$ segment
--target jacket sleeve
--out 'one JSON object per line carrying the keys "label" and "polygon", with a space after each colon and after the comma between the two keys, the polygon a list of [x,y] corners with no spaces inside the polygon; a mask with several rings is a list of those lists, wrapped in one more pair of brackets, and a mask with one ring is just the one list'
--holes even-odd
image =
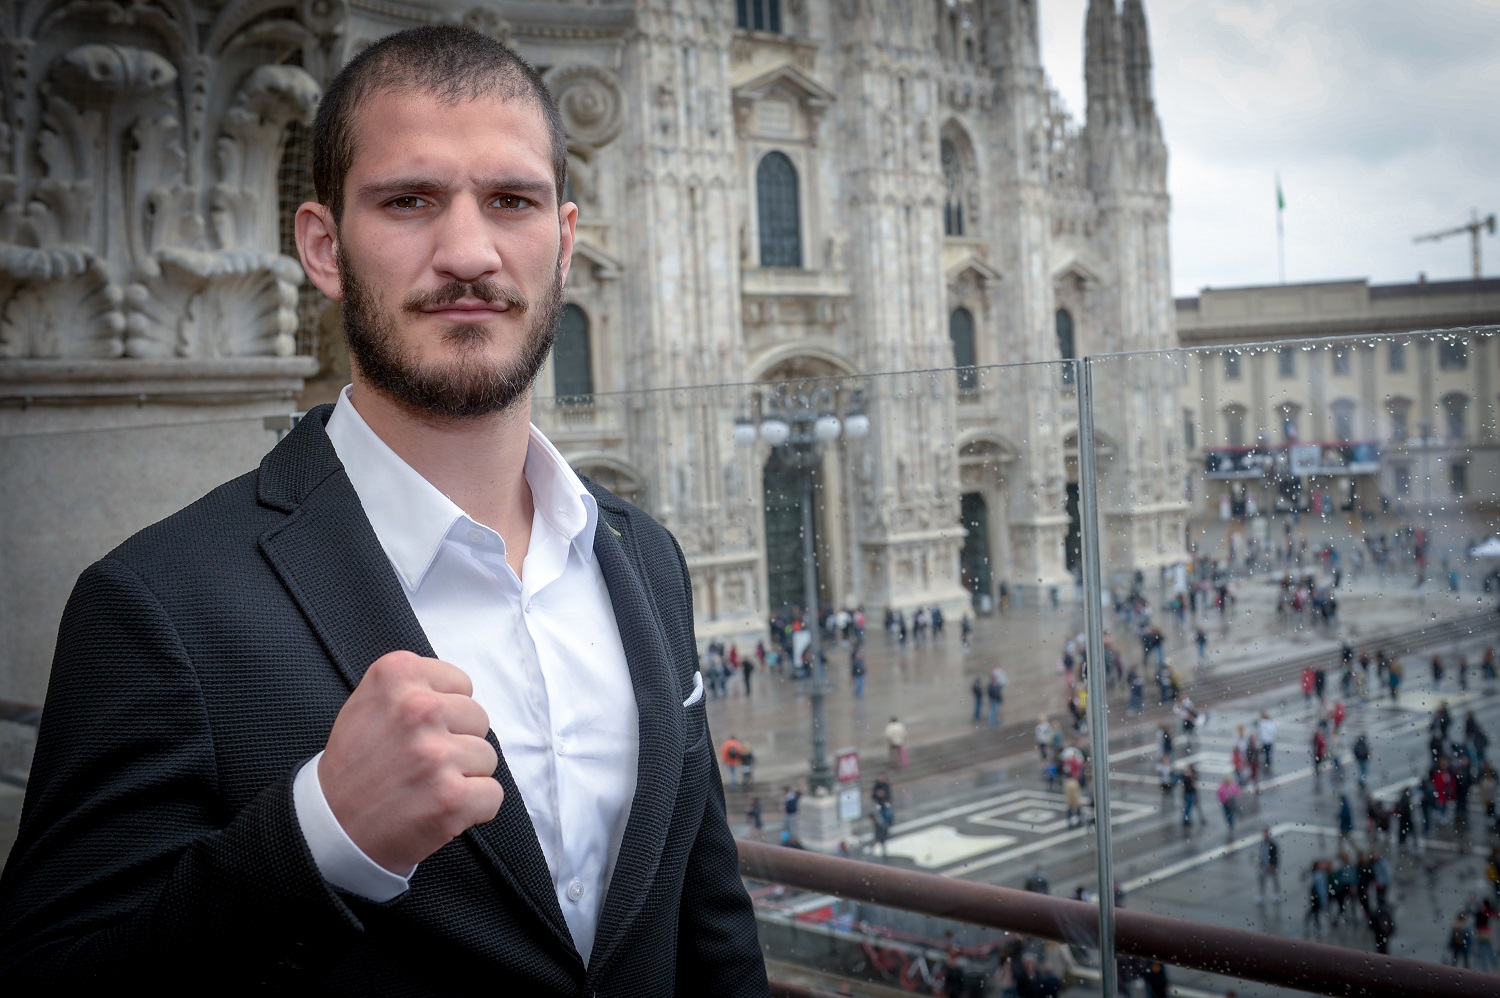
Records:
{"label": "jacket sleeve", "polygon": [[248,982],[293,978],[342,950],[362,932],[360,921],[319,875],[297,825],[291,794],[292,769],[234,810],[219,791],[214,738],[194,667],[168,615],[143,581],[119,560],[106,559],[83,573],[64,613],[17,842],[0,883],[0,978],[66,978],[148,971],[153,978],[203,972]]}
{"label": "jacket sleeve", "polygon": [[[711,733],[702,748],[708,758],[707,772],[710,784],[702,821],[688,860],[678,924],[677,994],[684,995],[708,995],[753,998],[763,998],[770,993],[753,908],[739,873],[737,847],[728,826],[723,791]],[[691,587],[684,557],[674,537],[672,541],[681,570],[689,662],[696,654],[696,641],[691,631],[693,616]]]}

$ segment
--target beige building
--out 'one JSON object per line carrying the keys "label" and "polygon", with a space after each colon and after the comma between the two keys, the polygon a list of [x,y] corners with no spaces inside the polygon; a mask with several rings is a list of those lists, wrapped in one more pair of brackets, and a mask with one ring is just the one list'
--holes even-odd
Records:
{"label": "beige building", "polygon": [[[1087,19],[1087,108],[1082,124],[1063,111],[1039,61],[1039,0],[617,0],[471,3],[388,0],[55,4],[26,0],[0,10],[0,191],[0,528],[6,570],[0,592],[0,697],[39,702],[59,612],[76,573],[126,535],[255,464],[275,438],[262,419],[329,398],[347,375],[335,313],[304,282],[290,239],[294,207],[309,195],[307,128],[324,84],[353,53],[390,31],[432,21],[461,22],[507,40],[538,67],[560,103],[569,134],[570,195],[580,206],[579,239],[557,353],[543,376],[535,416],[578,468],[635,499],[677,533],[692,569],[700,636],[755,634],[777,607],[806,601],[799,571],[767,554],[796,549],[789,473],[765,444],[735,448],[734,418],[764,404],[769,386],[785,379],[845,375],[835,406],[863,397],[870,434],[830,445],[818,472],[821,602],[956,611],[1004,579],[1023,596],[1070,585],[1070,497],[1076,489],[1074,386],[1056,374],[992,375],[981,366],[1173,346],[1165,149],[1154,107],[1145,13],[1140,0],[1093,0]],[[1108,463],[1112,556],[1121,564],[1153,565],[1181,558],[1181,464],[1174,382],[1102,390],[1140,415],[1131,447],[1114,446]],[[747,382],[733,393],[622,398],[614,392]],[[980,367],[977,371],[886,380],[878,372]]]}
{"label": "beige building", "polygon": [[[1363,280],[1209,290],[1176,302],[1178,334],[1184,347],[1206,348],[1187,355],[1184,398],[1212,400],[1210,405],[1184,408],[1195,512],[1216,515],[1226,501],[1231,510],[1309,507],[1315,492],[1327,495],[1337,508],[1406,513],[1419,510],[1493,513],[1500,501],[1500,440],[1500,339],[1492,327],[1500,322],[1500,279],[1372,285]],[[1242,350],[1232,344],[1272,344],[1266,349]]]}

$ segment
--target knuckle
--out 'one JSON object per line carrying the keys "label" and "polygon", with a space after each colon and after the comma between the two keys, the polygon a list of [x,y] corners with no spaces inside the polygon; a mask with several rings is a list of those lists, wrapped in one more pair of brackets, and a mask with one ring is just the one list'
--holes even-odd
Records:
{"label": "knuckle", "polygon": [[417,690],[410,690],[400,699],[397,709],[398,717],[405,726],[412,729],[429,727],[434,724],[441,709],[440,703],[434,695]]}
{"label": "knuckle", "polygon": [[431,774],[440,772],[448,766],[449,754],[447,747],[437,738],[425,738],[417,741],[410,749],[410,756],[420,772]]}

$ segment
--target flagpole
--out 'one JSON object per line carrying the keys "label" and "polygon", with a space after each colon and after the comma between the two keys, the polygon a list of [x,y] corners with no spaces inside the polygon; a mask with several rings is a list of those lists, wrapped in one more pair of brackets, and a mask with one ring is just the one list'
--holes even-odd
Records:
{"label": "flagpole", "polygon": [[1284,200],[1278,172],[1276,177],[1277,217],[1278,265],[1280,283],[1284,285],[1286,281],[1284,246],[1284,229],[1283,224]]}

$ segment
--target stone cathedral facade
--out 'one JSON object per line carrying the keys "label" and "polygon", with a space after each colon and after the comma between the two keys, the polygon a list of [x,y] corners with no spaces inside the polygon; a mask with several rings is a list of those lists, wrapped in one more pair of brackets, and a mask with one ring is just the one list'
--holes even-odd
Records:
{"label": "stone cathedral facade", "polygon": [[[0,438],[12,465],[0,490],[7,558],[37,569],[1,599],[7,656],[36,669],[0,693],[38,700],[56,616],[76,571],[126,534],[254,463],[270,442],[260,418],[326,399],[345,371],[334,311],[306,289],[289,236],[291,212],[308,193],[306,131],[323,86],[351,55],[389,31],[432,21],[462,22],[506,40],[540,69],[564,112],[579,236],[558,352],[542,377],[534,417],[578,468],[635,499],[677,533],[693,572],[700,636],[744,636],[791,597],[768,579],[770,449],[734,446],[734,417],[756,413],[774,383],[839,375],[838,406],[858,393],[872,424],[867,438],[830,445],[817,481],[822,602],[879,610],[940,605],[953,614],[1006,580],[1014,594],[1073,593],[1077,429],[1072,382],[1055,368],[1001,376],[983,366],[1175,346],[1167,239],[1166,153],[1153,103],[1147,24],[1140,0],[1091,0],[1086,28],[1088,108],[1080,125],[1063,111],[1039,62],[1038,0],[617,0],[473,3],[452,0],[13,0],[0,11]],[[1109,564],[1145,568],[1180,560],[1184,511],[1175,382],[1099,386],[1133,436],[1100,440]],[[716,383],[738,388],[650,399],[613,393]],[[100,479],[168,482],[100,503]]]}

